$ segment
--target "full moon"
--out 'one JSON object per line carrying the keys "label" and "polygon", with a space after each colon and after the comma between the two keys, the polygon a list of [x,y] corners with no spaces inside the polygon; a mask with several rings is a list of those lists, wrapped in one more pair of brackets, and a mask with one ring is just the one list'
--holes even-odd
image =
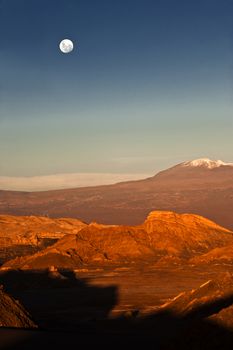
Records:
{"label": "full moon", "polygon": [[60,50],[64,53],[69,53],[73,50],[74,46],[72,41],[69,39],[64,39],[60,42],[59,46]]}

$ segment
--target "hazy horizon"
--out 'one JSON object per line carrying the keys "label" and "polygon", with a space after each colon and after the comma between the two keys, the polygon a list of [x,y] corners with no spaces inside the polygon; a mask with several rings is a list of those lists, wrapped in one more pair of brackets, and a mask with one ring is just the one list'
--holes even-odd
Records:
{"label": "hazy horizon", "polygon": [[73,188],[95,186],[115,184],[115,183],[127,181],[131,181],[143,179],[155,175],[153,174],[135,174],[103,173],[69,173],[65,174],[57,174],[40,176],[22,177],[8,177],[0,176],[0,190],[28,191],[41,191],[61,189],[68,189]]}
{"label": "hazy horizon", "polygon": [[223,162],[218,159],[212,160],[203,157],[200,159],[190,160],[186,160],[177,164],[173,164],[169,167],[165,168],[160,168],[159,170],[148,173],[103,173],[99,172],[95,173],[92,172],[88,173],[65,173],[49,174],[38,176],[20,176],[16,177],[12,176],[0,176],[0,190],[27,191],[31,192],[38,191],[43,191],[61,189],[69,189],[73,188],[106,185],[115,184],[120,182],[140,180],[154,176],[161,171],[166,170],[179,164],[192,163],[192,166],[203,166],[203,161],[208,169],[210,167],[209,163],[214,162],[216,167],[224,165],[228,165],[232,166],[233,162]]}

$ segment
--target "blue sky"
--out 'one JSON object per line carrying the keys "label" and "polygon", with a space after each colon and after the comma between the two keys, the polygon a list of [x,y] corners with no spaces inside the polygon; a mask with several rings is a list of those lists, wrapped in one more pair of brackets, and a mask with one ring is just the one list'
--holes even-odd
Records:
{"label": "blue sky", "polygon": [[[162,0],[117,0],[88,0],[0,0],[0,33],[1,38],[0,59],[0,176],[25,176],[75,172],[152,173],[181,161],[203,157],[231,161],[233,145],[233,19],[233,1],[227,0]],[[74,51],[69,54],[62,54],[57,46],[62,38],[69,38],[74,41]]]}

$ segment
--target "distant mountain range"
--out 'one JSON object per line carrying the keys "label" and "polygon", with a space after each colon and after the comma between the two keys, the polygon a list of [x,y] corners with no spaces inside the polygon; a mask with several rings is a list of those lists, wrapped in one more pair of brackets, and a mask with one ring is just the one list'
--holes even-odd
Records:
{"label": "distant mountain range", "polygon": [[219,160],[215,161],[204,158],[182,163],[160,172],[154,176],[141,180],[123,182],[111,185],[38,192],[0,191],[0,214],[27,215],[38,215],[56,217],[70,217],[81,218],[86,222],[95,221],[107,224],[120,224],[133,225],[142,223],[148,212],[155,210],[171,210],[180,213],[190,213],[202,215],[228,228],[233,230],[233,163],[225,163]]}

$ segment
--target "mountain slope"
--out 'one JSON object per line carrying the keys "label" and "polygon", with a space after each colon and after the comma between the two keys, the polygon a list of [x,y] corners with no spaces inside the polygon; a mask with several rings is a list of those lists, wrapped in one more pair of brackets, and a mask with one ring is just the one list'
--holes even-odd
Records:
{"label": "mountain slope", "polygon": [[3,286],[0,285],[0,327],[7,327],[28,328],[35,328],[37,327],[31,318],[29,314],[20,303],[3,291]]}
{"label": "mountain slope", "polygon": [[94,220],[98,222],[131,225],[140,224],[151,210],[170,210],[178,212],[190,212],[207,217],[226,227],[233,229],[232,213],[233,209],[233,168],[232,163],[227,163],[205,159],[200,159],[194,161],[182,163],[159,173],[153,177],[141,180],[125,182],[111,185],[52,191],[31,193],[25,192],[0,191],[0,213],[4,214],[25,215],[48,215],[54,217],[81,217],[88,222]]}
{"label": "mountain slope", "polygon": [[82,229],[75,235],[66,235],[53,245],[31,256],[20,257],[9,261],[4,264],[4,268],[19,268],[40,269],[55,266],[61,268],[76,268],[80,266],[85,265],[130,263],[138,261],[150,262],[151,261],[156,261],[164,256],[173,256],[186,259],[205,253],[215,248],[233,244],[233,233],[204,218],[195,215],[187,214],[178,214],[171,212],[151,212],[142,225],[133,227],[127,226],[119,226],[105,227],[100,225],[92,224]]}

